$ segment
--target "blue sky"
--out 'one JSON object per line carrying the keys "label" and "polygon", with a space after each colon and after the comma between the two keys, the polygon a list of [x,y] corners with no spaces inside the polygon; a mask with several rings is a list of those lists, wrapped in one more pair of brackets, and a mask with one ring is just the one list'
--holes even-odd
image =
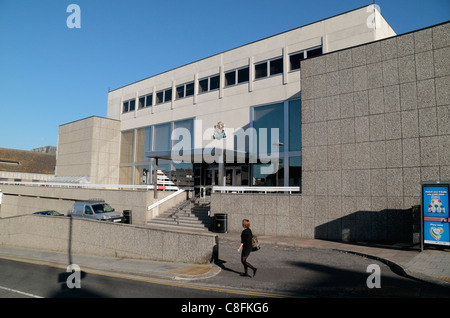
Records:
{"label": "blue sky", "polygon": [[[225,1],[207,0],[0,0],[0,147],[26,150],[47,145],[56,145],[59,125],[94,115],[106,116],[108,89],[114,89],[185,64],[285,31],[370,4],[372,0],[313,0],[229,0]],[[450,16],[450,0],[376,0],[383,15],[398,34],[404,33],[443,22],[448,21]],[[81,29],[71,29],[66,26],[68,4],[78,4],[81,9]]]}

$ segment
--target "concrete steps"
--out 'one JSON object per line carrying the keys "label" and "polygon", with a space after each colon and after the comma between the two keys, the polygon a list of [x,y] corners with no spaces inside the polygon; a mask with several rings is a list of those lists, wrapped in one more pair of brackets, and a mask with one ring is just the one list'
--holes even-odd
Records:
{"label": "concrete steps", "polygon": [[209,216],[210,206],[210,201],[203,198],[194,202],[188,200],[184,201],[172,208],[149,221],[148,225],[164,227],[173,227],[185,229],[207,231],[212,227],[212,217]]}

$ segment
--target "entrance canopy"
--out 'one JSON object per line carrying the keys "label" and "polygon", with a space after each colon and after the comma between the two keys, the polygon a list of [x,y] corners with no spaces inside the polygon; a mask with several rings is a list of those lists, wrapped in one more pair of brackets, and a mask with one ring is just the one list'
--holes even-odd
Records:
{"label": "entrance canopy", "polygon": [[215,147],[209,148],[182,149],[182,153],[173,150],[151,151],[145,152],[145,157],[150,158],[172,160],[176,162],[195,163],[244,163],[249,161],[249,152],[233,150]]}

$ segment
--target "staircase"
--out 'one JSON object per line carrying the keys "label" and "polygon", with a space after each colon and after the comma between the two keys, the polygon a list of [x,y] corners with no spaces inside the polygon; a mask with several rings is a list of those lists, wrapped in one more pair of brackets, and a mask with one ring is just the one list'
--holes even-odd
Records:
{"label": "staircase", "polygon": [[204,198],[196,198],[194,201],[186,200],[149,221],[148,225],[167,227],[173,227],[181,229],[208,231],[212,226],[212,217],[209,216],[210,206],[210,197]]}

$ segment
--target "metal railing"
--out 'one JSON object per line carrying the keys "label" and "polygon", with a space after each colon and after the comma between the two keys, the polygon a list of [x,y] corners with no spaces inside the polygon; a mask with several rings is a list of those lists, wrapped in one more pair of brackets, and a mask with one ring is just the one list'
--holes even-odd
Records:
{"label": "metal railing", "polygon": [[[9,185],[19,185],[41,187],[50,187],[73,188],[96,189],[111,189],[116,190],[120,189],[129,190],[153,190],[154,186],[152,185],[136,185],[114,184],[101,184],[79,183],[69,183],[47,182],[32,182],[4,181],[0,181],[0,184]],[[170,183],[161,182],[163,183],[157,185],[157,190],[170,190],[175,191],[181,189],[177,186],[173,185]]]}
{"label": "metal railing", "polygon": [[165,202],[169,201],[171,199],[181,193],[185,192],[187,190],[181,189],[179,189],[179,190],[160,200],[159,200],[151,205],[149,207],[148,205],[147,211],[151,211],[151,210]]}
{"label": "metal railing", "polygon": [[244,186],[212,186],[212,192],[229,193],[287,193],[292,194],[290,193],[296,192],[300,193],[300,186],[282,187],[276,187],[256,186],[252,187]]}

